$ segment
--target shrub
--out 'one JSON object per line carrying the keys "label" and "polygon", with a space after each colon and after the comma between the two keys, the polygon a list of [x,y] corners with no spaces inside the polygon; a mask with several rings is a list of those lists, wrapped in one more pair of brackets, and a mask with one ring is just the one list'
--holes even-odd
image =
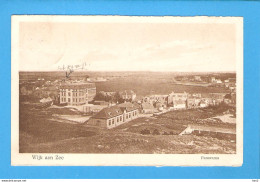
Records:
{"label": "shrub", "polygon": [[164,135],[168,135],[168,134],[165,130],[163,134]]}
{"label": "shrub", "polygon": [[150,130],[146,129],[144,129],[139,132],[143,135],[149,135],[150,134]]}
{"label": "shrub", "polygon": [[159,131],[157,130],[159,129],[154,129],[153,133],[151,134],[156,135],[160,135]]}

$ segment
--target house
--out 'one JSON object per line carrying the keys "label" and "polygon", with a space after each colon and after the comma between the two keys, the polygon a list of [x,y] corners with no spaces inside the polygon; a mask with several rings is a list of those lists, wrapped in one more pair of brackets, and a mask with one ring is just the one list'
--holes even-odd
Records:
{"label": "house", "polygon": [[232,102],[231,98],[232,98],[231,94],[226,94],[223,101],[225,104],[231,104]]}
{"label": "house", "polygon": [[96,93],[96,88],[94,83],[67,83],[60,86],[59,94],[60,96],[60,102],[61,104],[76,105],[82,105],[87,103],[90,101],[92,101]]}
{"label": "house", "polygon": [[52,102],[53,100],[49,97],[45,98],[44,98],[39,101],[42,103]]}
{"label": "house", "polygon": [[199,76],[194,76],[194,80],[197,81],[202,81],[201,77]]}
{"label": "house", "polygon": [[218,105],[223,102],[224,98],[226,94],[227,93],[210,93],[210,98],[212,98],[213,105]]}
{"label": "house", "polygon": [[143,113],[148,114],[152,114],[156,112],[157,112],[159,111],[155,108],[154,107],[153,105],[147,102],[143,102],[141,105],[142,114]]}
{"label": "house", "polygon": [[124,100],[129,100],[134,101],[136,97],[136,93],[135,95],[134,91],[130,90],[124,90],[126,91],[119,92],[120,97]]}
{"label": "house", "polygon": [[167,102],[168,106],[172,107],[173,103],[173,102],[177,101],[181,101],[186,102],[188,98],[188,93],[184,92],[172,92],[172,93],[168,95],[167,100],[168,98]]}
{"label": "house", "polygon": [[186,101],[182,100],[177,100],[173,101],[173,106],[171,108],[175,110],[186,109]]}
{"label": "house", "polygon": [[88,123],[87,124],[106,128],[110,129],[132,120],[138,118],[138,109],[134,104],[127,102],[121,104],[109,107],[103,109],[86,122]]}
{"label": "house", "polygon": [[150,104],[154,104],[158,102],[165,104],[167,104],[167,101],[168,95],[149,95],[151,96],[147,96],[143,98],[143,102],[149,102]]}
{"label": "house", "polygon": [[200,109],[201,108],[204,108],[208,106],[207,102],[205,100],[201,100],[199,104]]}
{"label": "house", "polygon": [[221,84],[223,82],[219,79],[217,79],[215,80],[217,84]]}
{"label": "house", "polygon": [[201,102],[201,98],[193,97],[189,97],[187,100],[187,108],[191,109],[189,108],[195,108],[199,107],[199,103]]}
{"label": "house", "polygon": [[156,109],[160,111],[162,111],[167,107],[166,103],[159,101],[158,101],[154,104]]}
{"label": "house", "polygon": [[211,77],[210,81],[212,82],[210,83],[215,83],[216,82],[216,78],[215,77]]}
{"label": "house", "polygon": [[110,92],[100,91],[99,93],[106,97],[111,97],[115,96],[116,92]]}

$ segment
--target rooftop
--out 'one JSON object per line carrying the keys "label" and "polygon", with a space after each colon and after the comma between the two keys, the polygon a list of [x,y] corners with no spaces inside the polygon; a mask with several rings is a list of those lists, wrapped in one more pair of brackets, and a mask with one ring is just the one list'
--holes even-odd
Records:
{"label": "rooftop", "polygon": [[117,105],[109,107],[103,109],[95,115],[94,114],[93,118],[100,119],[107,119],[115,117],[119,115],[122,115],[124,111],[124,110],[129,111],[135,110],[138,109],[134,104],[127,102],[125,103],[124,103]]}
{"label": "rooftop", "polygon": [[119,115],[122,115],[123,113],[122,109],[117,106],[111,106],[113,107],[108,107],[103,109],[95,115],[94,114],[93,118],[102,119],[107,119],[112,118]]}

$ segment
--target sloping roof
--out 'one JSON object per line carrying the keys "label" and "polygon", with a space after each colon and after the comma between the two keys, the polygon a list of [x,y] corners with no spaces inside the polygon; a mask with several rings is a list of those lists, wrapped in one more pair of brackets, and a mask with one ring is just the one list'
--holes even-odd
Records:
{"label": "sloping roof", "polygon": [[126,109],[127,112],[130,111],[138,109],[139,108],[135,105],[129,102],[127,102],[123,103],[118,105],[116,105],[122,109]]}
{"label": "sloping roof", "polygon": [[108,107],[103,109],[95,115],[94,114],[93,118],[100,119],[107,119],[112,118],[116,116],[124,114],[123,113],[123,112],[120,107],[116,106],[111,106],[113,107]]}

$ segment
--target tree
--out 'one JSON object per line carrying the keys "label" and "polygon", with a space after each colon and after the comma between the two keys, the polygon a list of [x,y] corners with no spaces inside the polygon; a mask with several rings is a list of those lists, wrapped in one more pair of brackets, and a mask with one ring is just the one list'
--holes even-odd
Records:
{"label": "tree", "polygon": [[106,101],[106,99],[104,95],[102,93],[98,92],[95,97],[94,100],[105,101]]}
{"label": "tree", "polygon": [[116,92],[113,98],[112,98],[114,102],[119,103],[123,103],[124,101],[124,99],[122,99],[119,92]]}

